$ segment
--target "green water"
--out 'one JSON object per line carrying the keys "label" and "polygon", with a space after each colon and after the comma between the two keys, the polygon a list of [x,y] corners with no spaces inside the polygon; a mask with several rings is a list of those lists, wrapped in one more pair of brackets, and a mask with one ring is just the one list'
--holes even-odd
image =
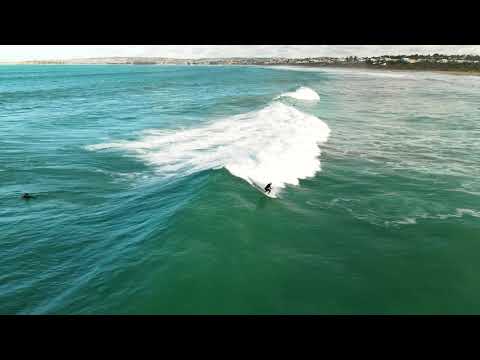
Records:
{"label": "green water", "polygon": [[[345,70],[308,71],[246,67],[155,66],[1,66],[0,79],[0,314],[461,314],[480,313],[480,182],[480,81],[478,77],[418,73]],[[327,141],[319,143],[321,167],[309,178],[298,175],[310,166],[304,160],[312,155],[310,146],[292,153],[291,144],[310,141],[296,110],[326,123],[331,131]],[[276,183],[285,178],[298,178],[298,184],[277,185],[278,197],[271,200],[252,187],[245,178],[261,178],[264,167]],[[319,94],[319,101],[275,97],[305,86]],[[228,165],[242,166],[254,162],[244,177],[232,174]],[[25,202],[19,198],[25,190],[37,196]]]}

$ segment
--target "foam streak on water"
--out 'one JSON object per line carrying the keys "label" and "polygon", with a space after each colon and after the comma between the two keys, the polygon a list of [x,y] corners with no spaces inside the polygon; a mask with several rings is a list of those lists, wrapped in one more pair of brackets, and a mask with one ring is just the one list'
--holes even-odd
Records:
{"label": "foam streak on water", "polygon": [[138,158],[156,167],[160,175],[186,175],[200,171],[225,167],[232,174],[245,180],[250,184],[264,187],[267,183],[272,182],[272,196],[276,197],[281,188],[288,184],[297,185],[301,179],[313,176],[320,168],[320,149],[318,145],[328,140],[330,129],[322,120],[279,102],[275,102],[260,110],[229,117],[214,122],[206,126],[184,130],[172,131],[150,131],[138,141],[128,141],[89,145],[88,150],[97,150],[113,148],[126,150],[134,153]]}

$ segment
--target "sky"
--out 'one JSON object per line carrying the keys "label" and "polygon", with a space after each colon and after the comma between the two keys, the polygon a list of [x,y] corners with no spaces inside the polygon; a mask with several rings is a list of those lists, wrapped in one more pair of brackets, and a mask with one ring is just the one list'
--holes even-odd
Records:
{"label": "sky", "polygon": [[436,53],[447,54],[465,54],[480,55],[480,45],[0,45],[0,61],[44,60],[98,57],[152,56],[178,58],[230,57],[306,57],[329,56],[335,57],[354,56],[371,56],[409,54],[432,54]]}

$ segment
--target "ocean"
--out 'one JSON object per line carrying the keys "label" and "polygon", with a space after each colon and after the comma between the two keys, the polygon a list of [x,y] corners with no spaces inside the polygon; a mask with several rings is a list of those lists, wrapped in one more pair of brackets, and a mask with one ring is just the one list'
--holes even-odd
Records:
{"label": "ocean", "polygon": [[[0,73],[0,314],[480,314],[480,77],[421,72],[377,71],[319,68],[231,66],[63,65],[42,66],[2,65]],[[271,181],[273,190],[269,198],[261,189]],[[20,199],[23,192],[32,193],[34,199]]]}

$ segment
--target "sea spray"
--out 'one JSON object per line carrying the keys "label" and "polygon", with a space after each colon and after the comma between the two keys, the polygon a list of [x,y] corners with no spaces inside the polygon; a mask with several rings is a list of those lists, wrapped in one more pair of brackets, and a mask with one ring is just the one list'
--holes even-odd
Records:
{"label": "sea spray", "polygon": [[119,149],[129,151],[146,163],[154,166],[160,176],[182,176],[209,169],[225,168],[233,175],[241,178],[253,185],[262,187],[271,181],[273,188],[271,196],[275,197],[286,184],[297,185],[300,179],[311,177],[321,169],[319,157],[321,151],[318,145],[327,141],[330,131],[328,125],[316,117],[302,112],[291,106],[276,101],[260,110],[221,119],[202,127],[173,131],[163,131],[151,130],[137,141],[122,141],[87,146],[88,150]]}

